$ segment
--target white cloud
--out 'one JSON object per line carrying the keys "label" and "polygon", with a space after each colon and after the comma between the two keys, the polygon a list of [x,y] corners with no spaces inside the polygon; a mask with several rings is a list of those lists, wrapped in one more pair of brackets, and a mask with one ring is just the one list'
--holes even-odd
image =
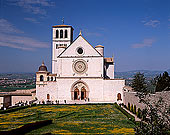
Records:
{"label": "white cloud", "polygon": [[[39,41],[35,39],[28,37],[23,36],[22,32],[24,31],[21,31],[13,26],[11,23],[4,19],[0,19],[0,46],[4,46],[8,47],[15,48],[23,50],[36,50],[38,48],[49,48],[49,47],[48,43]],[[22,35],[18,35],[18,34],[22,34]]]}
{"label": "white cloud", "polygon": [[94,36],[98,37],[103,36],[99,33],[95,32],[85,32],[87,36]]}
{"label": "white cloud", "polygon": [[158,20],[152,20],[152,19],[148,21],[143,20],[145,21],[142,21],[142,23],[146,26],[150,26],[154,28],[160,25],[160,21]]}
{"label": "white cloud", "polygon": [[35,50],[33,48],[29,48],[21,46],[16,45],[12,43],[1,42],[0,40],[0,46],[8,47],[13,48],[24,50],[31,51]]}
{"label": "white cloud", "polygon": [[24,20],[35,23],[41,23],[36,20],[37,19],[31,18],[24,18]]}
{"label": "white cloud", "polygon": [[90,30],[86,29],[85,28],[82,32],[82,34],[85,33],[85,35],[89,36],[93,36],[98,37],[102,36],[102,34],[97,32],[91,32]]}
{"label": "white cloud", "polygon": [[137,43],[132,45],[132,48],[138,48],[151,47],[152,45],[155,41],[153,38],[146,38],[148,39],[144,39],[142,43]]}
{"label": "white cloud", "polygon": [[25,9],[25,11],[35,14],[47,15],[46,14],[46,10],[42,7],[50,7],[54,6],[54,2],[52,2],[48,0],[8,0],[9,3],[13,5],[15,5],[21,7]]}
{"label": "white cloud", "polygon": [[0,34],[0,46],[6,46],[14,48],[16,48],[24,50],[36,50],[38,48],[49,48],[49,47],[48,43],[42,42],[39,41],[32,38],[21,36],[16,36],[4,34]]}
{"label": "white cloud", "polygon": [[10,23],[6,20],[4,19],[0,19],[0,33],[24,33],[24,32],[16,28]]}

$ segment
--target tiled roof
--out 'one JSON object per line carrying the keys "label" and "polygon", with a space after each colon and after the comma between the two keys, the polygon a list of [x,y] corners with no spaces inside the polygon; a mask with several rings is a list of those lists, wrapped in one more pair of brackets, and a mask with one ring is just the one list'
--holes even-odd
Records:
{"label": "tiled roof", "polygon": [[64,25],[58,25],[52,26],[53,28],[58,27],[73,27],[70,25],[66,25],[62,24]]}
{"label": "tiled roof", "polygon": [[111,58],[104,58],[105,62],[109,63],[113,63],[113,57],[109,57]]}
{"label": "tiled roof", "polygon": [[127,86],[127,85],[123,87],[125,90],[129,91],[133,91],[133,88],[131,86]]}
{"label": "tiled roof", "polygon": [[94,47],[96,48],[100,47],[103,48],[105,47],[101,45],[98,45]]}

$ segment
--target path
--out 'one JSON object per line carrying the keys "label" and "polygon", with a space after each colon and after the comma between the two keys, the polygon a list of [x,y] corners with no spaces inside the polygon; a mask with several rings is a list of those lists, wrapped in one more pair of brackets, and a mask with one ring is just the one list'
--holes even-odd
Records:
{"label": "path", "polygon": [[141,121],[141,119],[139,118],[134,114],[122,106],[120,106],[130,114],[135,117],[135,121]]}

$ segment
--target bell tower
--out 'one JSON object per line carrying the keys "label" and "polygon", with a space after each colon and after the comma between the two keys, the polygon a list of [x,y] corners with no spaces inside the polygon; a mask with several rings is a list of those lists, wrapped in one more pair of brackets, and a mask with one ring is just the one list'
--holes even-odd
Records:
{"label": "bell tower", "polygon": [[72,26],[68,25],[61,24],[63,25],[58,25],[52,26],[52,72],[55,73],[55,67],[57,66],[55,66],[57,63],[57,57],[72,43],[73,39],[73,30],[74,30]]}

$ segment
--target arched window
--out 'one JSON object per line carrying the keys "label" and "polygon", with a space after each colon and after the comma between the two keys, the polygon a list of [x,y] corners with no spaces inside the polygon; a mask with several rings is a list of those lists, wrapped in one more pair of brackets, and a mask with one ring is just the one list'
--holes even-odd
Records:
{"label": "arched window", "polygon": [[60,30],[60,38],[63,38],[63,30]]}
{"label": "arched window", "polygon": [[117,101],[119,100],[123,100],[121,98],[121,94],[119,92],[117,95]]}
{"label": "arched window", "polygon": [[49,77],[47,77],[47,81],[49,81]]}
{"label": "arched window", "polygon": [[56,81],[56,76],[55,79],[54,81]]}
{"label": "arched window", "polygon": [[40,81],[43,81],[44,79],[43,75],[40,75]]}
{"label": "arched window", "polygon": [[67,30],[65,30],[65,38],[69,37],[67,35]]}
{"label": "arched window", "polygon": [[59,32],[60,31],[56,30],[56,38],[59,38]]}
{"label": "arched window", "polygon": [[50,95],[48,93],[47,95],[47,99],[49,100],[50,99]]}
{"label": "arched window", "polygon": [[53,81],[53,77],[51,77],[51,81]]}

